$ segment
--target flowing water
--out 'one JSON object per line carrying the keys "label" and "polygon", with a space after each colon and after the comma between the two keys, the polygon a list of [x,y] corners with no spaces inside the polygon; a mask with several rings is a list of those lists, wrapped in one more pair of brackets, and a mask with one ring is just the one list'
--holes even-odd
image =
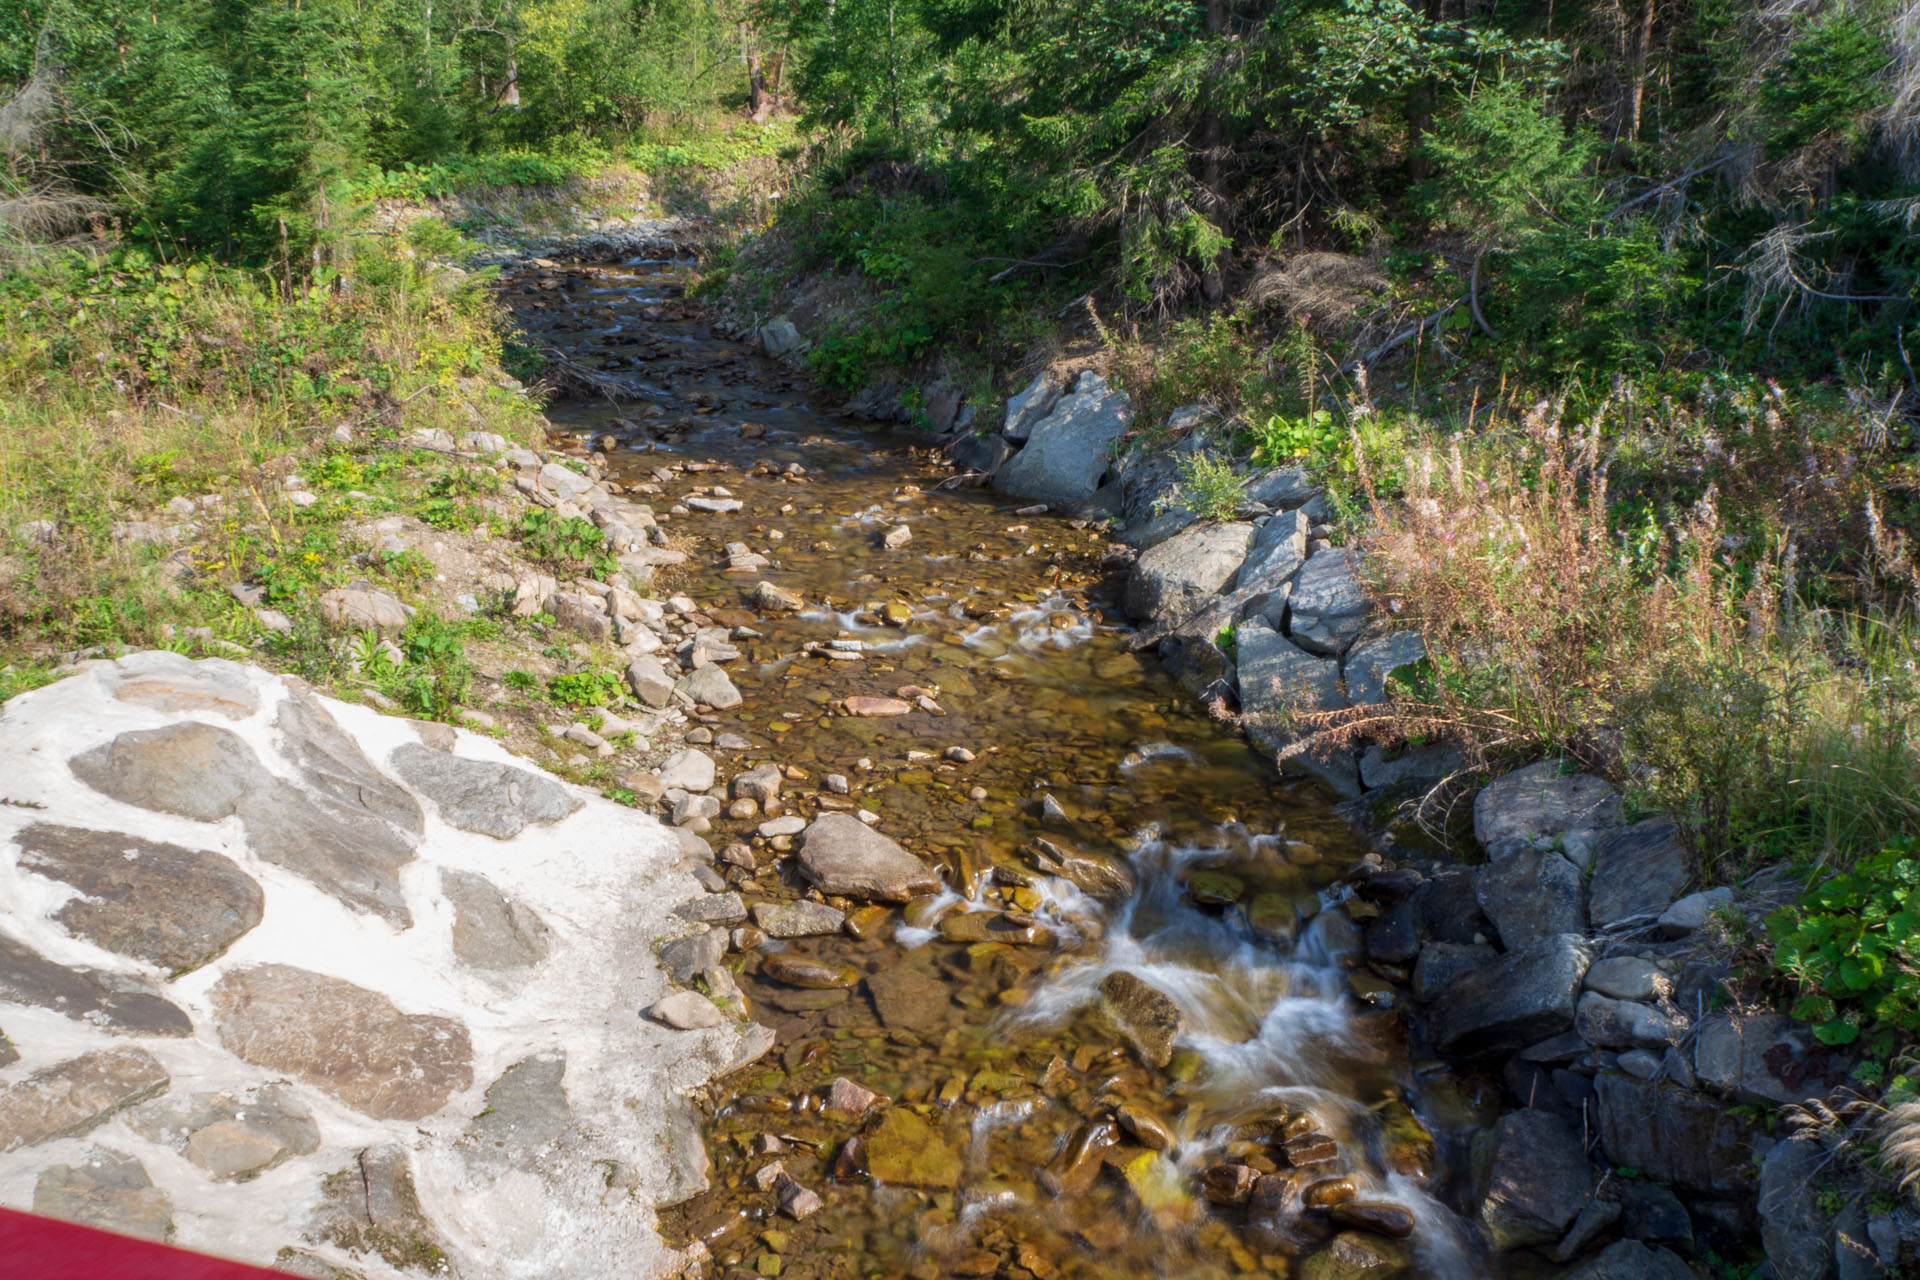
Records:
{"label": "flowing water", "polygon": [[[661,587],[693,597],[744,653],[728,665],[746,703],[711,719],[727,772],[767,759],[803,772],[786,797],[802,817],[834,807],[878,814],[880,829],[940,868],[946,890],[895,909],[852,905],[846,933],[762,945],[735,957],[748,1007],[779,1036],[769,1056],[714,1087],[707,1130],[712,1189],[663,1216],[668,1235],[707,1243],[715,1274],[924,1277],[1369,1276],[1332,1237],[1436,1280],[1499,1274],[1450,1205],[1463,1194],[1465,1137],[1488,1120],[1496,1089],[1424,1059],[1410,1043],[1395,972],[1364,965],[1357,926],[1376,910],[1350,888],[1365,849],[1316,790],[1289,780],[1128,645],[1102,533],[983,490],[953,490],[922,436],[832,416],[801,378],[711,330],[681,297],[681,270],[664,261],[515,268],[501,289],[538,339],[640,390],[637,402],[557,405],[551,416],[661,514],[692,496],[737,498],[740,511],[673,514],[666,525],[692,558]],[[778,836],[726,871],[748,902],[791,900],[805,891]],[[777,951],[841,966],[825,987],[776,982],[764,966]],[[779,1212],[766,1168],[774,1162],[824,1202],[799,1221]],[[864,1118],[830,1110],[824,1098],[842,1076],[890,1101]],[[806,598],[798,614],[754,608],[750,590],[764,577]],[[868,719],[835,712],[848,696],[899,697],[911,714]],[[720,819],[712,843],[748,842],[758,821]],[[732,543],[772,562],[743,572],[726,567]],[[879,535],[902,523],[912,540],[888,550]]]}

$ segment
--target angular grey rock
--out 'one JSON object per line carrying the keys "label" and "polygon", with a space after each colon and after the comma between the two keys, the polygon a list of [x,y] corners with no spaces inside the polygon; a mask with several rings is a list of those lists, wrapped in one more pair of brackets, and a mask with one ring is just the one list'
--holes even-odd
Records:
{"label": "angular grey rock", "polygon": [[140,1035],[187,1036],[193,1032],[188,1014],[139,980],[103,970],[57,965],[13,939],[0,936],[0,1001],[40,1007],[119,1034]]}
{"label": "angular grey rock", "polygon": [[823,903],[802,900],[788,903],[760,903],[753,906],[753,917],[756,925],[771,938],[788,938],[832,934],[840,931],[846,922],[844,913]]}
{"label": "angular grey rock", "polygon": [[807,346],[806,341],[792,321],[784,316],[777,316],[757,331],[763,350],[767,356],[777,359],[790,353],[802,350]]}
{"label": "angular grey rock", "polygon": [[659,954],[663,966],[676,982],[688,982],[717,965],[725,954],[728,944],[728,936],[723,929],[710,930],[671,941],[661,946]]}
{"label": "angular grey rock", "polygon": [[1247,612],[1260,614],[1277,627],[1281,622],[1294,578],[1306,560],[1310,526],[1300,512],[1275,515],[1256,530],[1236,582],[1236,593],[1244,599]]}
{"label": "angular grey rock", "polygon": [[1619,1000],[1656,1000],[1670,995],[1673,989],[1672,980],[1652,961],[1636,956],[1619,956],[1596,961],[1588,970],[1585,980],[1586,989]]}
{"label": "angular grey rock", "polygon": [[1594,925],[1605,928],[1636,916],[1659,916],[1688,879],[1690,859],[1674,823],[1662,818],[1649,818],[1628,827],[1604,831],[1596,849],[1592,881],[1590,912]]}
{"label": "angular grey rock", "polygon": [[537,1157],[557,1146],[574,1132],[575,1118],[564,1087],[567,1058],[563,1049],[533,1055],[508,1067],[485,1092],[485,1107],[468,1125],[462,1148],[472,1163],[538,1169]]}
{"label": "angular grey rock", "polygon": [[390,594],[376,590],[342,588],[328,591],[319,598],[318,611],[323,622],[334,631],[371,631],[390,636],[399,634],[407,625],[413,612]]}
{"label": "angular grey rock", "polygon": [[802,836],[798,859],[803,874],[825,894],[888,902],[904,902],[918,894],[936,892],[941,886],[938,878],[926,864],[892,840],[844,813],[825,813],[815,819]]}
{"label": "angular grey rock", "polygon": [[1612,1164],[1638,1169],[1643,1176],[1707,1196],[1737,1198],[1750,1193],[1755,1184],[1750,1128],[1719,1102],[1673,1085],[1644,1081],[1619,1073],[1604,1072],[1594,1079],[1602,1147]]}
{"label": "angular grey rock", "polygon": [[1357,574],[1358,558],[1350,549],[1328,547],[1310,556],[1294,580],[1289,602],[1290,636],[1298,646],[1315,653],[1336,657],[1345,652],[1366,626],[1371,606],[1368,595]]}
{"label": "angular grey rock", "polygon": [[629,663],[624,676],[635,697],[646,706],[658,709],[666,707],[672,698],[676,682],[659,659],[650,655],[640,655]]}
{"label": "angular grey rock", "polygon": [[120,1234],[165,1242],[172,1234],[171,1202],[165,1192],[155,1187],[141,1162],[132,1156],[102,1148],[92,1148],[80,1165],[54,1164],[39,1175],[35,1185],[32,1205],[34,1213]]}
{"label": "angular grey rock", "polygon": [[54,915],[72,934],[108,950],[146,960],[177,976],[214,960],[261,920],[263,896],[260,886],[223,855],[111,833],[37,822],[13,836],[21,848],[20,868],[69,885],[80,892]]}
{"label": "angular grey rock", "polygon": [[1649,1004],[1612,998],[1593,991],[1582,994],[1576,1009],[1576,1030],[1589,1044],[1612,1049],[1663,1049],[1684,1039],[1689,1025],[1686,1017],[1668,1014]]}
{"label": "angular grey rock", "polygon": [[1583,937],[1563,934],[1532,942],[1454,978],[1430,1010],[1430,1024],[1437,1048],[1443,1053],[1467,1055],[1510,1051],[1571,1029],[1574,1020],[1576,997],[1590,957]]}
{"label": "angular grey rock", "polygon": [[545,825],[557,822],[581,808],[584,801],[555,780],[527,770],[502,763],[464,758],[418,744],[406,744],[397,749],[389,759],[401,778],[435,803],[443,820],[457,828],[506,840],[518,835],[529,825]]}
{"label": "angular grey rock", "polygon": [[1125,431],[1133,413],[1125,392],[1111,388],[1097,374],[1081,373],[1073,393],[1062,398],[1048,415],[1032,426],[1026,446],[999,469],[992,485],[1001,492],[1048,501],[1076,502],[1092,496],[1109,467],[1111,448]]}
{"label": "angular grey rock", "polygon": [[581,636],[590,641],[604,641],[612,635],[613,622],[606,612],[599,598],[582,592],[562,591],[555,593],[547,607],[558,629]]}
{"label": "angular grey rock", "polygon": [[1593,1174],[1580,1138],[1559,1116],[1542,1110],[1520,1109],[1504,1114],[1488,1138],[1487,1185],[1478,1207],[1478,1218],[1497,1250],[1557,1241],[1593,1194]]}
{"label": "angular grey rock", "polygon": [[711,757],[696,748],[685,748],[668,756],[654,771],[666,790],[680,789],[690,792],[705,792],[715,784],[716,764]]}
{"label": "angular grey rock", "polygon": [[954,466],[962,470],[977,472],[991,478],[1015,452],[1014,447],[998,434],[967,434],[961,436],[948,446],[947,455]]}
{"label": "angular grey rock", "polygon": [[480,874],[444,867],[440,874],[442,890],[456,910],[451,934],[454,957],[472,968],[492,971],[519,968],[539,963],[548,955],[550,931],[536,911],[506,897],[497,887]]}
{"label": "angular grey rock", "polygon": [[1191,527],[1145,552],[1136,562],[1125,588],[1122,607],[1134,619],[1162,619],[1176,624],[1190,616],[1228,587],[1244,560],[1255,530],[1250,524],[1230,523]]}
{"label": "angular grey rock", "polygon": [[1694,1271],[1677,1255],[1665,1248],[1652,1248],[1633,1240],[1621,1240],[1613,1243],[1578,1269],[1566,1276],[1564,1280],[1697,1280]]}
{"label": "angular grey rock", "polygon": [[1498,950],[1490,944],[1466,944],[1447,942],[1435,942],[1424,945],[1416,962],[1411,977],[1411,989],[1416,998],[1424,1001],[1436,999],[1457,976],[1483,965],[1498,956]]}
{"label": "angular grey rock", "polygon": [[1476,839],[1486,849],[1506,839],[1549,840],[1567,830],[1618,825],[1620,800],[1611,785],[1599,778],[1582,774],[1561,774],[1559,761],[1545,760],[1502,776],[1481,790],[1474,802],[1474,830]]}
{"label": "angular grey rock", "polygon": [[1475,874],[1475,890],[1480,906],[1497,931],[1501,944],[1510,950],[1552,935],[1586,931],[1585,887],[1577,870],[1557,853],[1528,851],[1482,865]]}
{"label": "angular grey rock", "polygon": [[1397,632],[1365,640],[1355,645],[1346,657],[1343,669],[1349,700],[1355,706],[1386,702],[1388,677],[1396,670],[1418,663],[1426,657],[1425,641],[1415,632]]}
{"label": "angular grey rock", "polygon": [[691,705],[712,707],[717,710],[724,710],[739,706],[744,699],[724,670],[717,665],[710,663],[696,667],[673,686],[675,695],[686,700]]}
{"label": "angular grey rock", "polygon": [[124,1048],[89,1053],[34,1071],[10,1087],[0,1089],[0,1153],[87,1132],[123,1109],[164,1092],[170,1078],[159,1062],[143,1049]]}
{"label": "angular grey rock", "polygon": [[1826,1280],[1832,1273],[1831,1219],[1820,1207],[1821,1173],[1830,1162],[1820,1143],[1810,1136],[1795,1136],[1775,1143],[1762,1160],[1756,1206],[1761,1222],[1761,1238],[1775,1280]]}
{"label": "angular grey rock", "polygon": [[287,1073],[321,1089],[348,1106],[379,1119],[419,1120],[441,1108],[452,1094],[472,1084],[472,1052],[467,1028],[449,1017],[404,1013],[383,995],[336,978],[284,965],[267,964],[232,970],[209,992],[221,1044],[249,1063]]}
{"label": "angular grey rock", "polygon": [[[1247,621],[1236,629],[1236,662],[1242,710],[1249,737],[1275,751],[1297,740],[1299,735],[1287,724],[1293,712],[1335,710],[1346,705],[1337,660],[1308,654],[1266,625]],[[1341,795],[1359,794],[1358,768],[1351,750],[1335,747],[1293,756],[1282,763],[1283,771],[1318,777]]]}
{"label": "angular grey rock", "polygon": [[1035,424],[1049,416],[1065,392],[1062,384],[1049,373],[1043,371],[1022,391],[1009,398],[1005,411],[1002,433],[1008,440],[1025,441]]}
{"label": "angular grey rock", "polygon": [[734,776],[729,785],[729,794],[736,799],[751,799],[764,810],[777,798],[784,784],[784,776],[778,766],[770,763],[760,765]]}
{"label": "angular grey rock", "polygon": [[1694,893],[1676,901],[1664,911],[1656,922],[1657,931],[1664,937],[1672,938],[1684,937],[1704,927],[1716,911],[1731,905],[1735,899],[1732,889],[1726,886],[1719,887]]}
{"label": "angular grey rock", "polygon": [[215,1093],[175,1094],[138,1108],[125,1117],[130,1128],[149,1140],[172,1148],[216,1181],[246,1181],[296,1155],[310,1154],[319,1148],[319,1129],[308,1109],[287,1085],[271,1084],[241,1094]]}

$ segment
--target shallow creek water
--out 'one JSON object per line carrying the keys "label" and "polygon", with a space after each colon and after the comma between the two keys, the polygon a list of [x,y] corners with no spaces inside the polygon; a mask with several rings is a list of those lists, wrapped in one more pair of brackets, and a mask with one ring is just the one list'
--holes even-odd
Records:
{"label": "shallow creek water", "polygon": [[[1357,924],[1375,909],[1352,895],[1346,875],[1367,851],[1315,790],[1289,780],[1128,645],[1101,533],[983,490],[952,490],[923,437],[817,412],[818,392],[747,346],[715,335],[684,302],[670,261],[520,268],[501,287],[529,332],[642,391],[639,402],[557,405],[551,416],[591,449],[616,435],[612,474],[660,513],[717,485],[744,504],[738,512],[672,514],[665,525],[691,557],[656,593],[685,592],[720,626],[751,628],[729,670],[746,701],[704,727],[752,744],[719,755],[724,776],[769,760],[803,773],[783,794],[790,813],[870,809],[883,831],[940,869],[946,891],[893,909],[850,903],[847,933],[766,944],[732,958],[750,1011],[779,1034],[771,1054],[714,1087],[707,1127],[712,1189],[662,1216],[669,1238],[705,1240],[718,1275],[1100,1277],[1353,1276],[1329,1242],[1354,1225],[1302,1200],[1404,1208],[1412,1237],[1342,1236],[1405,1258],[1405,1274],[1448,1280],[1500,1274],[1453,1211],[1465,1179],[1466,1135],[1487,1121],[1496,1090],[1427,1061],[1410,1046],[1395,985],[1360,962]],[[719,864],[748,902],[795,899],[805,890],[778,840],[722,816],[710,840],[753,844],[755,871]],[[839,987],[790,986],[765,972],[779,951],[842,966]],[[825,1203],[796,1222],[754,1176],[774,1161]],[[880,1094],[888,1105],[862,1117],[833,1113],[822,1101],[839,1076]],[[860,695],[926,700],[907,716],[839,715],[838,701]],[[806,598],[799,614],[754,609],[750,591],[764,577]],[[726,570],[726,543],[743,543],[773,563],[744,575]],[[1252,1208],[1232,1202],[1259,1173],[1278,1180]],[[1165,997],[1140,1015],[1130,982],[1129,973]],[[880,545],[889,524],[912,529],[905,547]]]}

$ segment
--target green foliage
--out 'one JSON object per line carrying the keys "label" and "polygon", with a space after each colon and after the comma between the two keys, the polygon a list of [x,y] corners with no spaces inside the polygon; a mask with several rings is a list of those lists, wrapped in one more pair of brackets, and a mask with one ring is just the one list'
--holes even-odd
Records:
{"label": "green foliage", "polygon": [[1774,966],[1803,989],[1791,1012],[1796,1018],[1815,1023],[1815,1033],[1825,1044],[1842,1045],[1895,1032],[1912,1033],[1920,1029],[1920,842],[1908,838],[1813,886],[1795,906],[1776,909],[1767,919]]}
{"label": "green foliage", "polygon": [[618,704],[625,696],[625,687],[619,676],[609,672],[590,670],[555,676],[547,681],[547,696],[550,701],[566,706],[605,706]]}
{"label": "green foliage", "polygon": [[1778,158],[1825,135],[1855,147],[1867,138],[1872,116],[1888,99],[1888,77],[1884,74],[1891,56],[1887,32],[1893,15],[1887,5],[1828,6],[1815,15],[1796,15],[1797,34],[1783,56],[1766,69],[1757,102],[1767,126],[1766,144],[1771,157]]}
{"label": "green foliage", "polygon": [[1160,502],[1161,509],[1183,508],[1203,520],[1224,521],[1231,520],[1244,500],[1241,477],[1234,471],[1231,461],[1210,450],[1180,454],[1177,460],[1178,480],[1172,492]]}
{"label": "green foliage", "polygon": [[1271,414],[1253,429],[1252,456],[1257,465],[1271,466],[1303,459],[1321,461],[1330,460],[1338,453],[1345,439],[1345,432],[1329,409],[1317,408],[1298,416]]}
{"label": "green foliage", "polygon": [[517,668],[504,673],[502,680],[506,686],[519,692],[530,693],[539,688],[539,678],[532,673]]}
{"label": "green foliage", "polygon": [[560,517],[548,511],[536,510],[523,513],[515,531],[527,555],[569,576],[587,575],[604,581],[617,570],[618,561],[606,548],[606,536],[588,520],[581,517]]}

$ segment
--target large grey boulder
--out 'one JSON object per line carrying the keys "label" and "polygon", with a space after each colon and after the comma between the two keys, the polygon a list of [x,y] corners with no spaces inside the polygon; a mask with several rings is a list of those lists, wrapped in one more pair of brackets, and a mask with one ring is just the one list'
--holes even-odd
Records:
{"label": "large grey boulder", "polygon": [[975,471],[987,476],[993,476],[1015,452],[1007,440],[996,434],[963,434],[948,447],[948,456],[955,466],[963,470]]}
{"label": "large grey boulder", "polygon": [[1064,386],[1050,372],[1042,372],[1022,391],[1008,399],[1001,433],[1010,441],[1026,441],[1035,425],[1050,415],[1064,394]]}
{"label": "large grey boulder", "polygon": [[1147,550],[1136,562],[1125,589],[1122,606],[1134,619],[1163,619],[1176,624],[1186,619],[1226,590],[1240,568],[1256,531],[1250,524],[1236,523],[1192,527]]}
{"label": "large grey boulder", "polygon": [[1279,508],[1295,508],[1321,494],[1322,490],[1313,482],[1304,469],[1296,466],[1273,469],[1251,477],[1243,484],[1248,500],[1263,506]]}
{"label": "large grey boulder", "polygon": [[1573,829],[1613,827],[1619,823],[1619,797],[1611,785],[1596,776],[1563,772],[1558,760],[1545,760],[1501,776],[1480,791],[1474,802],[1474,833],[1480,845],[1489,849],[1510,838],[1542,843]]}
{"label": "large grey boulder", "polygon": [[1476,873],[1476,893],[1482,909],[1498,932],[1501,943],[1510,950],[1556,934],[1584,932],[1587,922],[1585,890],[1580,873],[1558,853],[1527,851],[1481,866]]}
{"label": "large grey boulder", "polygon": [[[1336,710],[1347,705],[1337,660],[1306,653],[1264,623],[1250,619],[1239,624],[1235,631],[1236,667],[1244,723],[1251,739],[1275,751],[1296,742],[1301,735],[1288,724],[1296,712]],[[1351,748],[1323,748],[1289,756],[1282,764],[1283,771],[1318,778],[1341,795],[1359,795],[1358,767]]]}
{"label": "large grey boulder", "polygon": [[1638,1169],[1644,1176],[1710,1197],[1737,1198],[1752,1192],[1755,1182],[1752,1158],[1752,1129],[1718,1101],[1672,1085],[1645,1081],[1623,1074],[1606,1071],[1594,1079],[1602,1149],[1613,1164]]}
{"label": "large grey boulder", "polygon": [[1628,827],[1605,830],[1597,845],[1592,879],[1591,916],[1595,926],[1606,927],[1637,917],[1659,917],[1688,879],[1691,860],[1674,823],[1662,818],[1649,818]]}
{"label": "large grey boulder", "polygon": [[1823,1097],[1845,1081],[1852,1059],[1846,1052],[1820,1045],[1808,1027],[1780,1014],[1768,1011],[1752,1013],[1713,1013],[1700,1022],[1693,1047],[1693,1067],[1699,1083],[1744,1105],[1785,1106]]}
{"label": "large grey boulder", "polygon": [[1370,600],[1357,574],[1358,554],[1347,548],[1327,547],[1311,556],[1294,579],[1289,603],[1290,635],[1298,645],[1313,652],[1336,657],[1344,653],[1365,627],[1370,609]]}
{"label": "large grey boulder", "polygon": [[1131,423],[1132,407],[1124,391],[1111,387],[1098,375],[1088,372],[1078,377],[1073,394],[1063,397],[1047,416],[1033,425],[1026,446],[999,469],[992,482],[995,488],[1012,495],[1066,503],[1078,502],[1092,496],[1109,468],[1112,448]]}
{"label": "large grey boulder", "polygon": [[1574,1022],[1576,1000],[1590,957],[1585,940],[1576,934],[1560,934],[1532,942],[1455,977],[1431,1008],[1430,1025],[1436,1046],[1442,1053],[1463,1055],[1508,1052],[1569,1030]]}
{"label": "large grey boulder", "polygon": [[1545,1111],[1524,1108],[1506,1113],[1486,1139],[1487,1182],[1478,1207],[1479,1220],[1496,1250],[1557,1241],[1593,1195],[1593,1175],[1581,1138],[1558,1116]]}
{"label": "large grey boulder", "polygon": [[1260,614],[1277,627],[1284,617],[1284,609],[1291,595],[1293,581],[1306,559],[1308,540],[1308,521],[1300,512],[1276,514],[1256,531],[1239,576],[1237,586],[1249,612]]}
{"label": "large grey boulder", "polygon": [[815,819],[802,835],[798,858],[802,873],[824,893],[884,902],[903,902],[919,894],[938,891],[941,882],[924,862],[890,839],[844,813],[826,813]]}

